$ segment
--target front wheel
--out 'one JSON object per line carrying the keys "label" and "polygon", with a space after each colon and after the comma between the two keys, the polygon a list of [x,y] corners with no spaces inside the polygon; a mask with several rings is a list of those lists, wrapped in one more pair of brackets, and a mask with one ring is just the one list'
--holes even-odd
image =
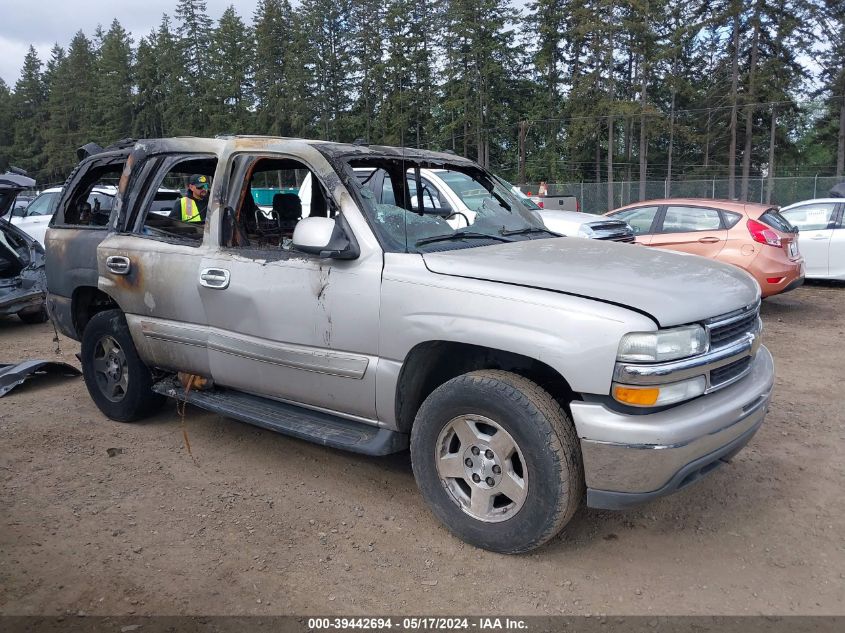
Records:
{"label": "front wheel", "polygon": [[123,422],[131,422],[150,415],[165,401],[164,397],[152,391],[153,380],[149,368],[143,363],[138,355],[122,312],[118,310],[109,310],[95,314],[84,329],[81,348],[81,361],[84,379],[90,395],[100,410],[111,419]]}
{"label": "front wheel", "polygon": [[538,547],[556,535],[580,507],[584,496],[584,483],[580,447],[573,425],[560,405],[536,383],[511,372],[484,369],[459,376],[438,387],[425,401],[417,414],[411,434],[411,453],[413,469],[420,490],[434,513],[458,537],[475,546],[502,553],[522,553]]}

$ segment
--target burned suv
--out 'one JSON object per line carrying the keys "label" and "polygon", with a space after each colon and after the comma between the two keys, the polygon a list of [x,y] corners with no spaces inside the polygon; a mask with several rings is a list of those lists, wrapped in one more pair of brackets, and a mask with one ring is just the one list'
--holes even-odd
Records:
{"label": "burned suv", "polygon": [[[434,152],[267,137],[148,140],[89,151],[67,183],[47,236],[48,308],[60,330],[82,342],[82,363],[89,394],[107,417],[127,423],[150,414],[168,397],[279,432],[360,453],[379,455],[410,449],[414,475],[431,510],[457,536],[479,547],[511,553],[528,551],[555,536],[580,506],[622,508],[673,492],[699,479],[739,451],[763,423],[773,384],[772,356],[760,343],[759,286],[742,270],[695,257],[552,234],[505,186],[471,160]],[[465,174],[483,199],[470,219],[425,205],[420,170],[444,169]],[[152,211],[156,191],[202,181],[211,181],[206,215],[188,222]],[[105,180],[120,184],[107,225],[92,224],[85,200],[90,190]],[[366,170],[390,189],[377,198],[359,175]]]}

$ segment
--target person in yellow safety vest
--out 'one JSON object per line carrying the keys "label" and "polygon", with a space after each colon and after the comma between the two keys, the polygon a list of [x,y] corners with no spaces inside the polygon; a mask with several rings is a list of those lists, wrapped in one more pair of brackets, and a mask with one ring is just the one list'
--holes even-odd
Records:
{"label": "person in yellow safety vest", "polygon": [[197,223],[201,223],[205,221],[210,184],[210,180],[208,176],[198,174],[194,174],[189,179],[187,191],[187,195],[177,200],[171,210],[170,217],[183,222]]}

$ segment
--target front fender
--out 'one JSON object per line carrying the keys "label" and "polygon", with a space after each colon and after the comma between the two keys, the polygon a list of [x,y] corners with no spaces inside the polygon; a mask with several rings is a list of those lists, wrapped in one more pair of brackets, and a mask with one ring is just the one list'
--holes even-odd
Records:
{"label": "front fender", "polygon": [[[541,361],[559,373],[576,393],[609,394],[620,338],[628,332],[655,330],[656,324],[640,313],[600,301],[507,284],[434,274],[425,269],[420,256],[409,254],[386,254],[381,303],[380,362],[384,361],[377,389],[380,403],[395,386],[395,380],[409,351],[422,342],[437,340],[475,345],[509,352]],[[382,405],[379,413],[387,412]]]}

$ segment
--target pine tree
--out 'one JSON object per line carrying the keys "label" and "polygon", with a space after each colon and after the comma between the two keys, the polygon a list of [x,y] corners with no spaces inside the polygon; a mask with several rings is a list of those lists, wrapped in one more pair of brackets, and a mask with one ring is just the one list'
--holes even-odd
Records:
{"label": "pine tree", "polygon": [[163,111],[164,107],[164,98],[163,87],[160,83],[160,70],[156,48],[157,33],[154,31],[146,37],[140,40],[136,54],[135,76],[137,84],[137,91],[134,102],[133,134],[140,138],[156,138],[164,135]]}
{"label": "pine tree", "polygon": [[15,85],[12,106],[14,118],[13,148],[11,154],[13,164],[27,170],[34,177],[39,178],[43,177],[42,169],[44,164],[44,114],[45,92],[42,75],[42,64],[34,47],[30,46],[24,60],[21,76]]}
{"label": "pine tree", "polygon": [[182,67],[181,77],[187,90],[187,102],[183,110],[183,117],[180,127],[187,128],[192,135],[204,135],[210,126],[209,112],[204,111],[210,91],[210,80],[207,75],[208,55],[211,39],[211,21],[208,15],[206,0],[179,0],[175,12],[177,22],[176,47],[174,58],[180,62]]}
{"label": "pine tree", "polygon": [[367,142],[383,142],[383,131],[377,123],[383,107],[385,92],[385,27],[386,9],[383,0],[359,0],[352,8],[353,53],[357,70],[355,78],[357,85],[357,95],[353,108],[354,137],[363,137]]}
{"label": "pine tree", "polygon": [[211,133],[247,133],[251,127],[253,96],[253,35],[235,11],[234,7],[230,6],[224,11],[217,28],[213,33],[206,67],[210,78],[208,107],[211,111]]}
{"label": "pine tree", "polygon": [[133,107],[133,60],[132,39],[118,21],[114,20],[102,39],[96,70],[97,88],[96,92],[98,137],[108,142],[127,137],[131,134]]}
{"label": "pine tree", "polygon": [[294,71],[294,27],[291,6],[288,0],[260,0],[254,16],[255,61],[254,70],[254,89],[256,104],[256,114],[255,131],[264,134],[288,136],[292,134],[294,102],[304,100],[304,95],[295,93],[288,78]]}
{"label": "pine tree", "polygon": [[350,16],[354,0],[303,0],[300,9],[302,19],[300,27],[304,36],[305,50],[305,67],[309,74],[308,91],[316,121],[314,131],[320,138],[335,140],[351,140],[346,125],[351,105],[352,75],[352,28]]}
{"label": "pine tree", "polygon": [[55,76],[51,82],[47,105],[48,118],[45,130],[45,149],[46,159],[44,167],[47,178],[52,182],[62,181],[76,163],[75,149],[90,141],[109,142],[97,136],[98,126],[95,96],[97,92],[96,66],[97,62],[91,41],[80,30],[72,39],[65,58],[56,61]]}
{"label": "pine tree", "polygon": [[445,74],[443,107],[450,124],[445,128],[459,140],[455,150],[465,155],[472,155],[484,166],[491,166],[491,148],[504,142],[498,136],[504,129],[511,138],[516,121],[512,121],[507,98],[511,84],[508,68],[515,66],[513,46],[515,35],[512,25],[514,14],[507,2],[500,0],[455,0],[447,5],[444,18],[445,22],[444,42],[446,47],[447,68]]}
{"label": "pine tree", "polygon": [[828,116],[824,117],[821,129],[823,139],[826,135],[831,144],[835,146],[835,176],[840,177],[845,176],[845,4],[839,0],[824,0],[823,11],[821,15],[821,25],[829,37],[828,46],[822,57],[823,67],[821,77],[824,87],[821,92],[827,99]]}
{"label": "pine tree", "polygon": [[11,157],[10,152],[14,136],[12,126],[14,119],[12,100],[12,95],[6,83],[0,77],[0,174],[9,167]]}
{"label": "pine tree", "polygon": [[439,31],[435,26],[441,22],[433,3],[428,0],[395,0],[387,6],[384,25],[385,47],[384,83],[385,97],[379,123],[385,142],[400,145],[425,146],[432,123],[432,109],[434,104],[432,67],[435,53],[429,39],[430,33]]}

